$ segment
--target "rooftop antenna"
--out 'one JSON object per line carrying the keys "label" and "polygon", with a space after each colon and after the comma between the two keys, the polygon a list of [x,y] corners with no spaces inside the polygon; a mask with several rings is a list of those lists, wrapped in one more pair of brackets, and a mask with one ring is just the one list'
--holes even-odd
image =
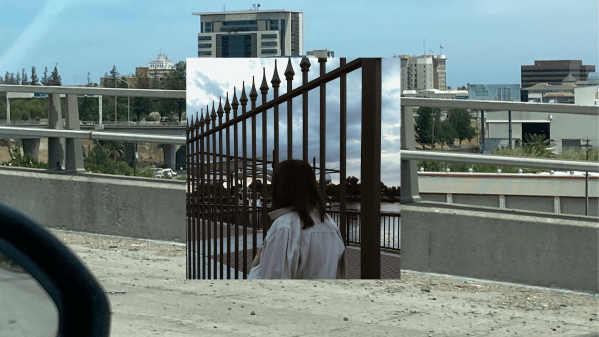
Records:
{"label": "rooftop antenna", "polygon": [[259,10],[260,4],[258,2],[257,6],[257,10]]}
{"label": "rooftop antenna", "polygon": [[442,51],[443,47],[440,43],[440,55],[442,55]]}

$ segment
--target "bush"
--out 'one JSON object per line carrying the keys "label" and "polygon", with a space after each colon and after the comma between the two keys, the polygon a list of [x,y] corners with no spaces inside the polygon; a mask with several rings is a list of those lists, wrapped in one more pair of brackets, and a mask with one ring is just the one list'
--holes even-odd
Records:
{"label": "bush", "polygon": [[8,166],[19,167],[40,168],[47,169],[47,164],[37,161],[39,160],[34,159],[28,154],[22,154],[21,148],[19,143],[9,150],[11,161],[1,163],[1,165]]}

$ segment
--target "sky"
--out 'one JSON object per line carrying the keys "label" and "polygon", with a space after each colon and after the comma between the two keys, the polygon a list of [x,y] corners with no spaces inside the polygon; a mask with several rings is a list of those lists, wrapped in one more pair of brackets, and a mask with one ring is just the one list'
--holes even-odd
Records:
{"label": "sky", "polygon": [[[481,0],[400,0],[346,1],[342,2],[305,0],[260,1],[261,9],[295,9],[304,11],[305,50],[332,49],[337,57],[390,57],[396,54],[418,54],[442,51],[447,57],[447,84],[453,87],[472,84],[520,84],[520,67],[545,59],[578,59],[589,65],[598,65],[598,0],[592,0],[505,0],[501,1]],[[40,76],[45,66],[51,71],[56,63],[64,85],[86,84],[88,71],[94,83],[115,65],[121,74],[133,74],[136,66],[146,66],[162,52],[175,62],[197,56],[197,37],[200,19],[191,12],[233,10],[247,10],[256,2],[242,1],[197,1],[179,0],[165,1],[99,0],[0,0],[0,74],[20,71],[24,67],[29,77],[33,65]]]}
{"label": "sky", "polygon": [[[240,58],[234,59],[192,58],[187,60],[187,102],[188,120],[193,115],[195,120],[199,111],[206,115],[207,109],[211,112],[213,104],[217,110],[220,101],[224,107],[227,95],[232,102],[234,89],[239,100],[243,85],[249,100],[253,77],[258,95],[257,107],[262,103],[260,88],[265,73],[269,90],[266,100],[271,101],[274,97],[271,81],[274,73],[276,59],[278,75],[281,81],[279,95],[286,93],[287,84],[285,74],[288,60],[284,58],[252,59]],[[381,181],[388,186],[400,186],[400,140],[399,136],[400,118],[400,60],[395,58],[383,58],[381,66],[382,77],[381,126]],[[361,80],[363,72],[359,69],[347,75],[347,176],[360,177],[361,158],[362,90]],[[326,168],[340,169],[340,116],[339,112],[340,80],[333,80],[326,85]],[[320,166],[320,122],[320,89],[316,88],[308,92],[308,156],[310,163],[315,156],[317,166]],[[293,159],[302,159],[302,96],[293,99]],[[280,151],[280,160],[287,159],[287,103],[279,105]],[[272,153],[274,146],[274,117],[273,109],[267,110],[268,156]],[[291,60],[295,74],[292,84],[293,89],[302,85],[302,77],[299,65],[301,59],[297,58]],[[257,116],[257,156],[262,158],[262,115]],[[311,66],[308,75],[308,81],[318,78],[320,66],[316,59],[311,59]],[[335,58],[327,61],[325,70],[329,71],[339,67],[339,59]],[[339,174],[332,173],[331,177],[334,184],[339,182]],[[251,156],[251,140],[248,140],[248,156]],[[251,102],[247,102],[249,112]],[[248,127],[252,124],[248,120]],[[238,132],[241,136],[241,127]]]}

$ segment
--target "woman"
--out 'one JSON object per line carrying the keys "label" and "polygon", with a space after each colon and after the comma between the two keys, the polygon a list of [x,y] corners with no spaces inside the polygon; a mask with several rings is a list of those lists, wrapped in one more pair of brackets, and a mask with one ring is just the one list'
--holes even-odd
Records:
{"label": "woman", "polygon": [[345,247],[338,227],[330,217],[325,215],[325,207],[322,199],[318,191],[318,187],[314,173],[308,163],[298,160],[286,160],[275,166],[272,182],[272,202],[274,211],[268,214],[273,222],[263,243],[254,260],[249,279],[326,279],[345,278],[346,266]]}

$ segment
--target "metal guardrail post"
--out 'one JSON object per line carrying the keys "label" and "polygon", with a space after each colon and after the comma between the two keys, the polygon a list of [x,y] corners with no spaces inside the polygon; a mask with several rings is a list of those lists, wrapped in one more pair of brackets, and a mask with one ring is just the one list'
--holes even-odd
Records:
{"label": "metal guardrail post", "polygon": [[362,105],[361,174],[361,195],[366,197],[361,199],[361,231],[362,235],[361,252],[361,279],[380,279],[380,237],[381,233],[380,214],[380,198],[381,190],[380,186],[381,150],[381,58],[370,58],[362,60]]}
{"label": "metal guardrail post", "polygon": [[[419,193],[417,170],[417,161],[404,159],[400,152],[401,160],[401,190],[400,203],[412,203],[421,201]],[[402,106],[401,117],[401,150],[415,150],[416,144],[414,126],[414,108],[409,106]]]}
{"label": "metal guardrail post", "polygon": [[[48,137],[48,172],[61,172],[64,161],[64,154],[63,145],[60,138],[56,137]],[[48,117],[48,129],[62,129],[62,115],[60,94],[51,94],[49,98]]]}
{"label": "metal guardrail post", "polygon": [[[73,138],[66,138],[65,155],[65,173],[80,173],[85,172],[83,159],[82,140]],[[77,95],[73,94],[67,94],[67,108],[66,129],[73,130],[80,130],[80,125],[78,108]]]}

